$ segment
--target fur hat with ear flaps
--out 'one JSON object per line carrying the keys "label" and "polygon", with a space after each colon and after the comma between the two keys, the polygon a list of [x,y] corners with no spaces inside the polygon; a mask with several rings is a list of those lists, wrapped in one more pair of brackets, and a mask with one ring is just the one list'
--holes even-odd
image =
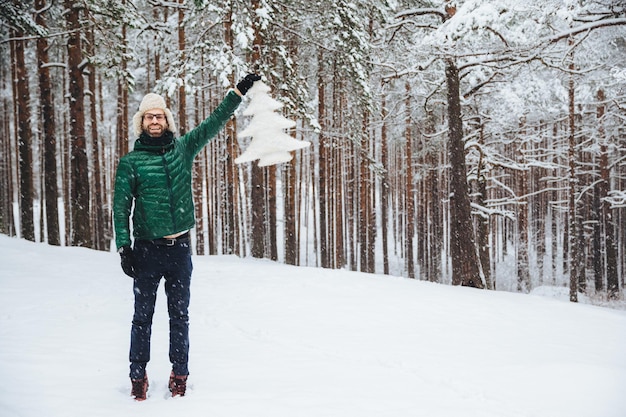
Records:
{"label": "fur hat with ear flaps", "polygon": [[167,129],[176,134],[176,126],[171,112],[167,107],[163,97],[154,93],[148,93],[141,102],[139,107],[139,111],[135,114],[133,118],[134,132],[136,137],[140,136],[142,132],[142,119],[145,112],[154,109],[160,109],[164,111],[167,121],[168,126]]}

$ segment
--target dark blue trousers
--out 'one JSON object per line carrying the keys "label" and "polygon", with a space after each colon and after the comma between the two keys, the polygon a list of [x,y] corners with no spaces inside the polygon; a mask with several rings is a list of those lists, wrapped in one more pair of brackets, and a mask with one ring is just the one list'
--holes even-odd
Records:
{"label": "dark blue trousers", "polygon": [[152,322],[159,283],[164,277],[169,317],[169,356],[173,371],[177,375],[188,375],[189,329],[188,307],[190,300],[190,284],[192,269],[190,245],[188,241],[182,242],[178,241],[172,246],[158,245],[151,241],[143,241],[137,240],[134,247],[135,269],[137,276],[134,280],[134,313],[131,332],[130,355],[130,378],[135,379],[141,379],[145,374],[145,368],[150,359],[150,343]]}

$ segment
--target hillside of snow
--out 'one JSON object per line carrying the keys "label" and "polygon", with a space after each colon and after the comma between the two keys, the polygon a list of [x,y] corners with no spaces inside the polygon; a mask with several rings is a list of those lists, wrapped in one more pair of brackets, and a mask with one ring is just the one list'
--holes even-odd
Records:
{"label": "hillside of snow", "polygon": [[128,353],[132,308],[132,281],[121,272],[118,255],[79,248],[53,247],[0,236],[0,374],[3,378],[0,394],[0,417],[150,416],[223,417],[626,417],[626,312],[582,304],[574,304],[547,297],[453,287],[395,277],[282,265],[268,261],[223,256],[195,257],[190,316],[191,351],[188,396],[169,399],[166,385],[169,374],[167,313],[161,286],[153,327],[152,359],[147,368],[150,384],[148,401],[136,402],[129,397]]}

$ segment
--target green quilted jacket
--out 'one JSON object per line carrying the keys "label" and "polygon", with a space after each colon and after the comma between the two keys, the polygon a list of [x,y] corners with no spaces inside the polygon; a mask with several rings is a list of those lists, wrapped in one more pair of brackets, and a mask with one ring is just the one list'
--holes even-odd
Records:
{"label": "green quilted jacket", "polygon": [[130,218],[132,210],[133,235],[135,239],[150,240],[173,234],[190,229],[196,225],[191,186],[193,160],[200,151],[224,126],[242,100],[234,91],[230,91],[222,102],[209,117],[198,126],[186,134],[165,144],[150,144],[145,141],[136,141],[133,151],[120,158],[116,173],[113,207],[113,212],[116,244],[118,248],[131,245],[130,230]]}

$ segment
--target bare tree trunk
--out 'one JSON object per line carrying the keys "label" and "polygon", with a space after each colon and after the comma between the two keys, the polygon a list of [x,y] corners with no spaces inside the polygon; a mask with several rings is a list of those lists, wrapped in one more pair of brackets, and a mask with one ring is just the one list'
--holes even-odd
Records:
{"label": "bare tree trunk", "polygon": [[267,177],[267,186],[265,191],[267,196],[267,208],[268,218],[266,224],[267,229],[265,233],[268,240],[269,254],[269,258],[274,261],[278,261],[277,234],[277,212],[276,179],[277,175],[276,173],[277,169],[276,165],[266,167]]}
{"label": "bare tree trunk", "polygon": [[[550,220],[551,262],[550,281],[551,285],[556,285],[557,281],[559,237],[559,225],[561,221],[558,214],[557,203],[559,200],[559,194],[557,190],[553,190],[550,194],[550,200],[548,208],[548,215]],[[558,127],[556,123],[552,127],[552,133],[549,145],[553,145],[558,135]],[[552,169],[551,174],[555,177],[557,177],[557,169]],[[551,162],[557,162],[556,157],[552,157],[555,159]],[[565,251],[566,244],[564,241],[563,246]]]}
{"label": "bare tree trunk", "polygon": [[[357,213],[357,193],[358,189],[355,185],[357,181],[356,164],[352,142],[348,142],[342,145],[331,146],[328,163],[330,167],[329,172],[330,179],[328,193],[330,226],[328,231],[329,237],[329,255],[332,268],[342,268],[348,265],[351,270],[357,270],[357,246],[358,242],[357,235],[359,217]],[[346,104],[342,97],[336,104],[337,112],[334,131],[340,131],[343,125],[343,114],[346,110]],[[341,97],[338,89],[333,92],[334,96]]]}
{"label": "bare tree trunk", "polygon": [[[220,198],[221,191],[220,184],[226,185],[225,175],[222,174],[226,166],[226,161],[223,163],[219,163],[221,156],[218,150],[221,144],[220,141],[211,141],[206,149],[207,155],[207,172],[209,173],[207,177],[207,205],[208,217],[207,221],[208,255],[217,255],[221,240],[222,248],[226,247],[224,240],[225,234],[220,228],[224,223],[223,218],[222,205],[223,199]],[[225,142],[229,134],[225,131]],[[212,103],[211,96],[207,102]],[[225,129],[228,130],[228,122]],[[222,252],[226,253],[225,248]],[[227,151],[223,152],[228,155]]]}
{"label": "bare tree trunk", "polygon": [[323,77],[324,59],[324,55],[321,50],[318,54],[318,77],[317,81],[318,93],[318,118],[320,123],[319,146],[319,167],[318,174],[319,190],[318,194],[319,198],[319,230],[320,264],[322,268],[330,268],[329,255],[328,247],[329,243],[328,230],[329,226],[328,207],[328,182],[329,144],[326,136],[327,126],[325,102],[325,82]]}
{"label": "bare tree trunk", "polygon": [[[284,187],[285,191],[284,200],[284,219],[285,223],[284,228],[285,238],[285,264],[298,265],[298,259],[297,230],[298,224],[297,220],[298,216],[298,212],[296,209],[297,188],[296,175],[296,165],[293,160],[287,164],[284,173]],[[294,129],[292,136],[295,137],[296,133]]]}
{"label": "bare tree trunk", "polygon": [[389,261],[388,224],[389,220],[388,216],[389,194],[389,169],[387,135],[387,119],[386,94],[383,92],[381,100],[381,116],[382,120],[381,135],[381,161],[384,171],[380,183],[380,197],[381,205],[380,209],[381,223],[382,257],[383,255],[383,272],[386,276],[390,273],[389,266]]}
{"label": "bare tree trunk", "polygon": [[[517,230],[516,255],[517,277],[517,291],[522,292],[528,292],[530,288],[529,257],[529,241],[528,230],[529,226],[528,215],[529,210],[528,203],[528,171],[524,170],[515,174],[516,192],[518,196],[517,203]],[[523,123],[520,130],[519,135],[525,136],[526,132],[524,122]],[[520,145],[523,154],[526,147],[525,142]],[[522,136],[521,141],[526,140]],[[525,161],[519,161],[522,165]]]}
{"label": "bare tree trunk", "polygon": [[597,116],[599,124],[600,156],[600,175],[601,181],[598,186],[598,198],[601,209],[598,213],[601,213],[600,226],[604,233],[604,245],[606,268],[607,294],[609,299],[617,299],[619,296],[619,280],[617,260],[617,250],[615,240],[615,226],[613,218],[613,213],[609,203],[606,199],[610,186],[610,171],[608,157],[608,148],[603,125],[604,120],[605,108],[604,103],[605,95],[603,90],[599,90],[597,94],[597,99],[600,104],[597,110]]}
{"label": "bare tree trunk", "polygon": [[92,235],[90,224],[90,205],[89,174],[85,132],[84,99],[83,58],[81,37],[80,10],[81,6],[70,0],[65,0],[67,25],[70,31],[68,42],[69,96],[71,159],[71,189],[72,233],[71,245],[78,246],[93,247]]}
{"label": "bare tree trunk", "polygon": [[[194,162],[193,173],[193,192],[195,204],[194,203],[196,222],[196,254],[201,255],[205,255],[205,244],[204,225],[205,221],[204,214],[204,196],[206,172],[206,148],[199,153]],[[203,119],[201,116],[201,102],[198,95],[196,95],[194,104],[195,110],[195,125],[197,126],[201,123]]]}
{"label": "bare tree trunk", "polygon": [[605,288],[604,281],[604,267],[602,245],[602,215],[601,217],[602,206],[600,197],[601,191],[600,192],[601,184],[597,183],[593,188],[593,195],[591,215],[592,227],[593,227],[591,247],[591,256],[592,268],[594,279],[594,290],[598,293],[604,292]]}
{"label": "bare tree trunk", "polygon": [[250,206],[251,212],[250,235],[251,255],[256,258],[263,258],[265,252],[264,248],[265,244],[265,195],[263,191],[263,182],[265,175],[264,170],[253,163],[251,169],[251,189]]}
{"label": "bare tree trunk", "polygon": [[364,203],[366,208],[366,240],[365,242],[366,248],[365,252],[366,256],[366,272],[375,273],[375,242],[377,229],[376,224],[375,195],[374,174],[370,167],[370,159],[373,154],[373,135],[370,129],[370,117],[369,112],[365,111],[363,131],[365,148],[362,150],[365,152],[363,156],[363,165],[361,168],[365,182],[365,199]]}
{"label": "bare tree trunk", "polygon": [[124,78],[119,78],[117,84],[117,113],[116,128],[117,136],[116,138],[117,142],[115,160],[117,161],[122,156],[128,153],[129,149],[128,110],[128,87]]}
{"label": "bare tree trunk", "polygon": [[[93,230],[94,247],[99,250],[107,250],[109,245],[108,241],[111,236],[107,236],[107,228],[105,218],[105,206],[104,202],[105,188],[103,185],[101,167],[101,144],[98,133],[97,101],[96,96],[97,87],[96,74],[96,67],[91,65],[88,77],[90,97],[90,109],[92,148],[93,172],[93,198],[92,202]],[[88,31],[89,49],[91,55],[95,55],[95,36],[93,30]]]}
{"label": "bare tree trunk", "polygon": [[[161,72],[160,57],[161,57],[159,48],[154,48],[154,74],[155,80],[159,80],[161,77]],[[155,21],[157,20],[159,12],[159,8],[154,7],[153,14]],[[164,14],[163,21],[167,23],[167,8],[164,8]],[[154,43],[158,42],[158,36],[155,32],[154,39]],[[123,37],[126,39],[126,36]],[[122,0],[125,1],[127,0]],[[124,28],[125,30],[125,25]]]}
{"label": "bare tree trunk", "polygon": [[[184,135],[187,131],[187,124],[185,83],[182,81],[178,89],[178,114],[179,134]],[[184,22],[184,0],[178,0],[179,5],[178,10],[178,54],[180,62],[184,62],[185,58],[185,52],[186,44]],[[184,81],[185,71],[181,70],[180,79]]]}
{"label": "bare tree trunk", "polygon": [[[240,241],[241,231],[243,227],[239,217],[239,197],[238,199],[239,177],[234,161],[238,155],[237,129],[234,121],[230,120],[226,125],[225,130],[226,153],[224,163],[224,193],[220,196],[224,210],[222,218],[223,232],[223,252],[226,254],[232,254],[241,255],[241,246]],[[232,9],[230,9],[224,20],[223,26],[224,32],[224,41],[231,50],[234,46],[234,38],[232,26]],[[231,76],[231,84],[235,78]]]}
{"label": "bare tree trunk", "polygon": [[406,176],[405,192],[406,204],[405,208],[406,212],[406,234],[405,238],[406,242],[405,254],[406,260],[406,267],[409,278],[415,278],[414,249],[414,244],[413,242],[415,233],[414,212],[413,165],[413,157],[411,125],[410,108],[411,104],[410,93],[411,85],[406,81],[405,88],[406,92],[405,107],[405,130],[406,152]]}
{"label": "bare tree trunk", "polygon": [[[516,258],[517,276],[517,290],[521,292],[528,292],[530,288],[529,259],[528,242],[528,203],[525,198],[523,201],[518,201],[517,208],[517,239],[516,250],[517,254]],[[518,185],[517,188],[519,195],[523,196],[527,195],[527,171],[517,173],[516,177]]]}
{"label": "bare tree trunk", "polygon": [[216,255],[218,252],[218,244],[219,238],[224,236],[218,230],[220,222],[219,219],[221,215],[219,201],[217,196],[219,188],[215,184],[219,176],[218,172],[222,172],[219,168],[224,165],[216,163],[218,159],[216,147],[217,141],[212,141],[205,150],[206,165],[207,197],[207,223],[206,227],[207,231],[207,241],[206,246],[208,255]]}
{"label": "bare tree trunk", "polygon": [[468,193],[467,178],[463,138],[459,84],[460,83],[458,69],[452,59],[446,59],[446,70],[449,134],[449,146],[451,169],[450,177],[451,185],[451,196],[450,200],[451,208],[450,230],[452,266],[452,285],[462,285],[480,288],[484,287],[481,277],[477,255]]}
{"label": "bare tree trunk", "polygon": [[[15,100],[11,101],[15,95],[14,89],[12,85],[13,97],[5,96],[1,98],[0,112],[2,119],[2,129],[0,132],[0,151],[4,157],[0,159],[0,232],[11,236],[15,235],[13,211],[12,207],[14,199],[14,182],[13,167],[14,153],[12,143],[13,135],[11,132],[12,116],[15,116]],[[13,82],[14,76],[14,66],[10,66],[0,65],[0,78],[2,82],[2,88],[5,92],[9,90],[8,84]],[[9,55],[13,54],[13,42],[8,45],[11,51]],[[3,53],[6,46],[0,46]]]}
{"label": "bare tree trunk", "polygon": [[[61,157],[61,172],[64,214],[64,224],[65,230],[64,237],[66,245],[71,245],[72,239],[72,210],[71,212],[72,199],[71,195],[72,191],[71,160],[71,146],[69,134],[70,115],[65,110],[63,120],[63,129],[62,127],[63,136],[60,141],[59,145]],[[68,71],[62,71],[64,96],[69,90],[69,76]],[[67,53],[67,49],[63,52]]]}
{"label": "bare tree trunk", "polygon": [[419,271],[418,278],[424,280],[428,270],[428,245],[427,220],[428,212],[427,208],[428,200],[426,186],[427,171],[426,162],[427,156],[425,150],[425,138],[423,134],[418,134],[417,147],[415,151],[417,156],[415,177],[417,178],[415,186],[415,193],[416,197],[415,202],[416,236],[416,259]]}
{"label": "bare tree trunk", "polygon": [[[263,258],[264,254],[265,236],[265,224],[266,202],[263,188],[265,176],[264,170],[255,163],[251,165],[251,196],[250,200],[251,210],[251,231],[250,233],[251,255],[256,258]],[[258,19],[254,19],[253,25],[254,29],[253,50],[251,60],[253,65],[261,63],[261,49],[263,45]],[[252,0],[252,7],[254,15],[260,7],[260,0]]]}
{"label": "bare tree trunk", "polygon": [[239,179],[234,161],[238,155],[238,146],[236,138],[237,132],[235,121],[231,120],[227,124],[225,129],[226,139],[226,157],[223,163],[225,170],[225,192],[221,197],[224,201],[226,208],[225,215],[222,220],[225,228],[225,244],[223,250],[225,254],[231,254],[242,255],[241,250],[240,239],[242,227],[239,214],[240,207],[238,190],[239,184]]}
{"label": "bare tree trunk", "polygon": [[[355,159],[346,155],[353,155],[351,142],[336,146],[330,145],[327,176],[328,180],[327,198],[328,202],[328,240],[329,268],[343,268],[349,255],[352,270],[356,270],[356,240],[350,231],[351,223],[348,219],[354,219],[354,225],[358,222],[359,217],[356,211],[356,186],[348,187],[347,183],[356,184]],[[331,131],[340,132],[345,128],[344,120],[347,109],[346,96],[342,92],[343,79],[336,74],[336,58],[333,67],[334,72],[332,93],[333,103],[332,107],[333,113],[331,124]],[[351,213],[346,216],[346,210]]]}
{"label": "bare tree trunk", "polygon": [[9,121],[9,114],[11,113],[6,106],[8,99],[2,99],[0,107],[0,111],[2,115],[2,129],[0,133],[0,152],[3,156],[0,160],[0,233],[12,236],[10,224],[12,224],[11,208],[12,200],[12,188],[11,184],[13,177],[11,173],[11,158],[10,133],[8,128],[10,124]]}
{"label": "bare tree trunk", "polygon": [[[58,200],[56,146],[56,125],[49,68],[45,65],[49,63],[48,44],[46,37],[39,37],[37,41],[37,51],[41,114],[43,123],[44,161],[43,171],[46,215],[46,222],[48,243],[59,247],[60,243]],[[35,9],[43,11],[36,14],[35,20],[38,25],[46,27],[46,21],[43,15],[46,5],[45,0],[35,0]]]}
{"label": "bare tree trunk", "polygon": [[366,157],[368,150],[368,140],[366,131],[367,119],[367,114],[364,114],[362,123],[361,140],[357,148],[358,162],[358,171],[359,169],[358,180],[359,191],[358,198],[358,210],[357,214],[359,219],[358,225],[359,235],[358,241],[359,245],[360,271],[365,272],[371,272],[369,269],[369,253],[368,246],[369,240],[368,236],[369,228],[370,212],[371,208],[369,202],[369,175],[368,162]]}
{"label": "bare tree trunk", "polygon": [[[298,177],[296,160],[291,160],[285,167],[283,171],[284,195],[283,201],[284,213],[284,255],[286,264],[295,265],[299,265],[299,228],[300,224],[299,220],[300,212],[300,194],[301,186],[298,185],[298,178],[302,182],[302,176]],[[289,43],[289,53],[293,56],[298,56],[298,43],[296,39],[292,39]],[[291,132],[292,137],[296,138],[297,134],[296,129]],[[287,71],[283,71],[283,77],[289,76]],[[301,161],[300,166],[301,173],[303,164]]]}
{"label": "bare tree trunk", "polygon": [[[443,165],[438,161],[445,153],[444,149],[440,152],[429,152],[427,161],[427,165],[429,169],[426,186],[428,193],[428,202],[430,222],[429,235],[429,249],[430,253],[429,260],[429,266],[427,274],[427,280],[434,282],[440,282],[442,274],[441,265],[442,258],[443,238],[444,234],[441,202],[443,201],[442,194],[444,194],[440,188],[441,181],[440,176],[441,175],[439,167]],[[435,123],[435,116],[432,111],[427,114],[427,123],[426,125],[427,133],[432,134],[436,132]]]}
{"label": "bare tree trunk", "polygon": [[[575,128],[575,107],[574,84],[573,76],[570,74],[569,85],[569,114],[568,118],[569,124],[568,156],[569,170],[569,188],[568,205],[569,227],[569,248],[570,254],[569,258],[570,288],[570,302],[578,302],[578,278],[579,272],[582,268],[578,243],[577,245],[578,233],[578,224],[577,220],[578,214],[576,199],[576,151]],[[570,64],[570,69],[574,69],[573,64]]]}
{"label": "bare tree trunk", "polygon": [[[546,226],[548,199],[546,193],[543,193],[533,199],[532,211],[533,215],[533,244],[536,253],[537,271],[537,276],[539,280],[539,285],[543,285],[543,280],[546,274],[545,259],[547,254],[546,243]],[[545,175],[546,170],[542,168],[532,170],[533,186],[533,192],[536,192],[542,188],[541,182]]]}
{"label": "bare tree trunk", "polygon": [[[588,154],[583,153],[581,148],[577,145],[577,154],[576,161],[578,169],[577,182],[577,205],[578,203],[576,220],[577,224],[577,234],[575,242],[578,247],[579,267],[577,278],[577,282],[578,293],[586,293],[587,289],[587,282],[586,282],[589,257],[587,256],[588,240],[585,224],[590,217],[589,212],[591,204],[592,193],[588,192],[582,193],[580,184],[589,184],[589,174],[584,171],[584,167],[588,165],[590,161],[586,161]],[[582,116],[579,114],[576,119],[582,123]],[[576,140],[579,144],[585,140],[581,138]]]}
{"label": "bare tree trunk", "polygon": [[[549,193],[543,192],[539,193],[544,187],[542,182],[547,175],[547,170],[542,167],[538,167],[530,166],[531,189],[529,193],[533,196],[529,197],[530,207],[530,211],[532,219],[533,241],[532,246],[536,254],[536,273],[539,285],[543,285],[543,279],[545,275],[545,268],[544,261],[547,253],[546,246],[546,225],[548,201]],[[541,125],[536,131],[536,135],[544,140],[548,136],[545,125]],[[530,145],[535,146],[531,140]]]}
{"label": "bare tree trunk", "polygon": [[[116,136],[115,161],[118,161],[120,157],[128,153],[129,137],[128,122],[129,118],[128,111],[128,84],[125,76],[126,75],[118,77],[117,83],[117,87]],[[124,51],[127,45],[126,24],[122,23],[121,28],[121,34]],[[120,73],[125,74],[127,67],[126,59],[122,55],[120,65]],[[122,0],[122,4],[126,4],[126,0]],[[157,67],[155,62],[155,71]]]}
{"label": "bare tree trunk", "polygon": [[[309,166],[307,159],[310,154],[299,151],[300,161],[297,171],[298,175],[296,190],[296,215],[295,220],[296,224],[295,228],[296,232],[296,257],[297,265],[301,265],[301,249],[302,235],[304,234],[306,243],[309,241],[308,227],[309,211],[309,206],[310,202],[308,198],[308,193],[313,187],[308,170]],[[308,252],[308,246],[304,249]]]}
{"label": "bare tree trunk", "polygon": [[[488,242],[490,218],[488,214],[484,214],[478,217],[477,234],[477,239],[479,258],[485,279],[485,285],[487,289],[494,289],[491,281],[490,266],[489,242]],[[483,170],[485,169],[483,161],[483,156],[481,151],[480,159],[477,168],[477,205],[484,206],[487,199],[487,182]],[[479,142],[482,146],[484,143],[484,126],[481,122],[480,129],[480,137]]]}
{"label": "bare tree trunk", "polygon": [[[314,174],[322,171],[316,167],[316,157],[314,156],[309,159],[308,170],[309,175],[307,177],[310,183],[310,187],[306,189],[307,193],[310,188],[310,199],[306,200],[310,202],[310,208],[311,214],[310,218],[312,223],[313,235],[313,240],[312,244],[315,261],[314,265],[317,267],[321,267],[319,244],[319,233],[318,224],[322,216],[318,204],[320,197],[320,193],[316,191],[319,184]],[[305,256],[306,264],[309,265],[309,254],[308,245],[309,239],[305,239],[307,247],[306,246]],[[314,155],[321,155],[321,144],[318,140],[318,151]],[[321,128],[323,125],[321,116],[319,119]],[[307,227],[309,224],[309,216],[306,217]],[[319,132],[324,132],[322,127]],[[319,164],[319,157],[318,157],[317,160]]]}
{"label": "bare tree trunk", "polygon": [[[17,105],[17,132],[19,163],[19,192],[20,214],[20,225],[21,237],[31,241],[35,241],[34,226],[33,201],[32,144],[31,115],[29,105],[30,95],[29,91],[28,78],[25,61],[25,40],[14,40],[12,61],[15,67],[14,95]],[[24,35],[22,31],[12,30],[11,36],[18,39]]]}

